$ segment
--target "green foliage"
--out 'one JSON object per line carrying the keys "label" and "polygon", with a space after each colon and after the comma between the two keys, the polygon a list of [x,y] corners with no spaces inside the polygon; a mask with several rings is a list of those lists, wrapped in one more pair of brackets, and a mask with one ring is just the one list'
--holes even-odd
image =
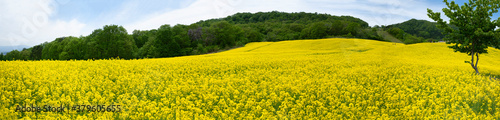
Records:
{"label": "green foliage", "polygon": [[358,34],[358,30],[359,30],[361,26],[357,23],[353,23],[355,22],[351,23],[348,23],[347,27],[344,27],[343,30],[344,32],[342,33],[346,33],[350,34],[349,33],[355,36],[356,35]]}
{"label": "green foliage", "polygon": [[388,33],[399,39],[402,39],[403,37],[406,33],[402,30],[399,28],[388,28],[390,29],[386,30]]}
{"label": "green foliage", "polygon": [[44,43],[44,46],[42,50],[42,59],[52,59],[54,60],[59,59],[59,55],[62,51],[65,44],[62,44],[62,41],[66,38],[64,37],[60,37],[62,38],[57,38],[53,41],[49,43]]}
{"label": "green foliage", "polygon": [[204,45],[200,44],[197,44],[197,48],[196,51],[193,52],[193,54],[200,54],[207,53],[208,52],[206,48],[202,46]]}
{"label": "green foliage", "polygon": [[195,24],[202,27],[209,27],[216,22],[227,21],[230,23],[245,29],[249,27],[261,33],[263,37],[259,40],[247,38],[250,41],[280,41],[284,40],[307,39],[321,38],[337,36],[344,36],[351,32],[350,36],[355,37],[369,39],[378,39],[382,38],[373,32],[365,32],[364,29],[368,29],[368,23],[357,18],[349,16],[332,16],[327,14],[309,13],[299,12],[301,13],[287,13],[274,11],[272,12],[244,13],[240,13],[224,18],[201,21]]}
{"label": "green foliage", "polygon": [[[490,46],[498,48],[499,44],[500,44],[499,35],[500,30],[494,30],[500,26],[500,18],[492,21],[491,16],[495,13],[497,13],[500,6],[500,0],[469,0],[469,2],[464,4],[465,5],[460,6],[453,1],[449,2],[445,0],[444,1],[448,7],[443,9],[444,14],[450,19],[448,23],[455,26],[459,29],[454,29],[448,25],[446,21],[441,18],[441,13],[437,12],[433,12],[432,10],[428,9],[428,16],[432,19],[438,23],[438,27],[444,30],[443,34],[447,34],[444,39],[447,44],[455,44],[448,47],[451,48],[456,52],[466,53],[472,57],[470,64],[477,74],[479,73],[477,66],[479,58],[479,54],[487,53],[486,47]],[[476,56],[476,62],[474,65],[474,56]]]}
{"label": "green foliage", "polygon": [[210,29],[209,27],[209,33],[207,34],[212,34],[214,37],[215,45],[217,45],[223,48],[228,48],[236,45],[236,41],[241,41],[245,39],[243,30],[238,26],[235,26],[226,21],[220,21],[222,22],[217,22],[211,25]]}
{"label": "green foliage", "polygon": [[219,52],[218,51],[220,50],[220,47],[216,45],[210,45],[212,46],[208,46],[205,48],[207,53]]}
{"label": "green foliage", "polygon": [[363,28],[369,28],[368,23],[358,18],[357,18],[350,16],[333,16],[328,14],[308,13],[303,12],[295,13],[289,13],[274,11],[270,12],[260,12],[252,14],[253,13],[238,13],[228,17],[220,19],[214,19],[203,21],[197,22],[202,24],[203,25],[207,25],[211,23],[206,24],[207,22],[222,21],[228,21],[229,23],[238,24],[263,23],[263,22],[284,23],[288,24],[291,23],[308,24],[316,22],[325,21],[348,21],[357,23]]}
{"label": "green foliage", "polygon": [[63,53],[59,54],[59,59],[62,60],[67,60],[71,59],[67,52],[61,52]]}
{"label": "green foliage", "polygon": [[96,48],[100,51],[96,52],[99,54],[94,58],[116,58],[118,57],[128,59],[134,58],[133,53],[133,51],[138,48],[137,47],[135,43],[132,38],[128,35],[127,31],[122,26],[114,25],[106,25],[102,30],[98,30],[95,37],[91,38],[92,40],[93,38],[96,43]]}
{"label": "green foliage", "polygon": [[[106,25],[102,29],[98,29],[94,30],[91,34],[85,37],[62,37],[55,40],[49,43],[44,43],[40,45],[33,47],[31,56],[41,56],[41,58],[31,57],[36,60],[41,59],[67,60],[72,59],[97,59],[116,58],[120,57],[121,58],[130,59],[135,58],[134,53],[137,49],[136,45],[132,38],[122,26],[112,25]],[[41,46],[41,55],[39,50]]]}
{"label": "green foliage", "polygon": [[156,34],[153,32],[151,32],[147,30],[143,31],[138,30],[134,30],[132,36],[134,40],[137,47],[140,48],[148,41],[150,35],[151,36],[152,34]]}
{"label": "green foliage", "polygon": [[368,23],[360,19],[349,16],[334,16],[326,14],[310,13],[301,12],[299,13],[287,13],[274,11],[272,12],[244,13],[240,13],[224,18],[202,21],[188,25],[176,25],[172,27],[169,25],[162,25],[158,29],[146,30],[134,30],[130,35],[122,26],[114,25],[106,25],[101,29],[95,29],[89,36],[74,37],[73,36],[56,38],[53,42],[46,42],[26,50],[14,52],[4,56],[3,58],[29,60],[51,59],[56,60],[85,59],[93,59],[122,58],[126,59],[141,58],[157,58],[209,53],[244,45],[249,42],[272,41],[277,41],[303,39],[312,39],[341,36],[342,37],[353,37],[378,40],[383,40],[377,34],[368,27]]}
{"label": "green foliage", "polygon": [[153,58],[157,56],[159,56],[159,54],[154,54],[158,52],[156,52],[156,47],[152,45],[154,45],[156,41],[156,37],[154,36],[150,36],[149,38],[148,36],[148,41],[142,46],[144,47],[141,47],[137,53],[139,57],[144,58]]}
{"label": "green foliage", "polygon": [[328,30],[331,25],[324,22],[315,22],[315,23],[308,25],[308,27],[302,30],[302,34],[301,37],[304,38],[309,38],[314,39],[323,38],[327,36],[328,34]]}
{"label": "green foliage", "polygon": [[37,46],[33,46],[32,49],[31,53],[30,58],[34,60],[39,60],[43,57],[42,56],[43,45],[35,45]]}
{"label": "green foliage", "polygon": [[409,34],[416,36],[422,37],[428,39],[440,39],[444,38],[444,35],[442,34],[443,30],[439,29],[436,25],[438,24],[424,20],[420,20],[412,19],[401,23],[387,26],[386,28],[390,29],[391,28],[398,28]]}
{"label": "green foliage", "polygon": [[263,40],[264,39],[264,35],[257,30],[257,29],[249,27],[248,27],[243,30],[245,35],[245,38],[249,39],[248,40],[248,42],[259,42]]}
{"label": "green foliage", "polygon": [[84,54],[83,51],[83,46],[82,41],[78,38],[70,36],[71,37],[67,37],[63,40],[65,44],[64,46],[63,44],[63,49],[61,53],[59,53],[59,60],[79,59],[83,59]]}
{"label": "green foliage", "polygon": [[377,33],[377,29],[375,28],[371,28],[373,29],[366,29],[358,30],[361,32],[357,33],[357,37],[370,39],[375,40],[382,41],[386,41],[383,37],[378,35]]}
{"label": "green foliage", "polygon": [[333,22],[331,27],[330,28],[330,34],[333,35],[339,35],[348,34],[343,31],[344,27],[344,25],[342,21],[336,20],[338,21],[335,21]]}
{"label": "green foliage", "polygon": [[14,50],[12,51],[7,53],[4,57],[5,60],[17,60],[22,59],[20,51],[16,50]]}
{"label": "green foliage", "polygon": [[155,56],[155,57],[159,57],[176,56],[172,54],[174,53],[172,52],[171,52],[169,47],[166,46],[168,46],[175,43],[172,38],[172,33],[170,25],[163,25],[158,28],[158,31],[156,35],[156,41],[153,46],[156,48],[156,52],[157,51],[159,56]]}
{"label": "green foliage", "polygon": [[[177,43],[178,45],[171,46],[170,48],[173,49],[176,54],[176,56],[190,55],[192,48],[191,46],[192,44],[189,38],[188,33],[187,26],[178,24],[179,25],[175,25],[172,29],[173,35],[173,42]],[[176,48],[177,47],[179,48]]]}
{"label": "green foliage", "polygon": [[28,49],[24,48],[21,52],[20,50],[20,60],[30,60],[31,50],[32,49]]}
{"label": "green foliage", "polygon": [[425,41],[425,39],[421,37],[417,37],[405,32],[405,31],[399,28],[395,27],[390,27],[392,28],[388,28],[386,31],[390,34],[399,39],[402,41],[403,41],[403,43],[407,44],[411,44],[423,42]]}

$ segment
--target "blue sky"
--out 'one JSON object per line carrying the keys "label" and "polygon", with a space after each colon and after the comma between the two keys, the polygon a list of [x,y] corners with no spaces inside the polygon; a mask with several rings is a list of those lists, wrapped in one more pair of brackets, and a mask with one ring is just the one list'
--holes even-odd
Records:
{"label": "blue sky", "polygon": [[[403,22],[413,18],[426,20],[430,20],[426,14],[426,9],[429,8],[435,11],[439,11],[446,6],[442,1],[438,0],[181,0],[67,0],[0,0],[0,35],[0,46],[6,46],[25,45],[32,46],[45,42],[49,42],[58,37],[67,36],[85,36],[91,33],[95,29],[102,28],[102,26],[112,24],[121,25],[125,27],[130,34],[135,29],[143,30],[155,29],[164,24],[190,24],[202,20],[225,17],[240,12],[249,12],[253,13],[258,12],[278,11],[289,12],[312,12],[325,13],[338,16],[343,15],[347,15],[361,18],[370,24],[370,26],[379,25],[386,25]],[[463,3],[465,0],[460,0],[456,3]],[[499,18],[498,13],[493,18]]]}

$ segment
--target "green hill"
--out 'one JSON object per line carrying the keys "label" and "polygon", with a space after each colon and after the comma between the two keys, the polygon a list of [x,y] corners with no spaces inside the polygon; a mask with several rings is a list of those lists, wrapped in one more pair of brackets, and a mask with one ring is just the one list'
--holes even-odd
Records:
{"label": "green hill", "polygon": [[210,53],[242,46],[250,42],[295,40],[302,39],[316,39],[334,37],[361,38],[377,40],[384,40],[377,33],[369,28],[368,23],[358,18],[347,16],[336,16],[327,14],[309,13],[302,12],[298,13],[289,13],[273,11],[271,12],[245,13],[239,13],[227,17],[216,19],[204,20],[188,25],[177,25],[173,26],[166,24],[161,26],[157,29],[147,30],[134,30],[130,35],[124,27],[117,25],[106,25],[102,28],[96,29],[89,35],[85,36],[75,37],[70,36],[57,38],[53,41],[40,44],[26,50],[10,52],[4,56],[0,55],[0,60],[39,60],[44,59],[63,60],[78,59],[76,60],[89,59],[95,59],[122,58],[126,59],[145,58],[156,58],[194,55]]}
{"label": "green hill", "polygon": [[407,33],[408,33],[415,36],[422,37],[425,39],[434,39],[439,40],[445,37],[444,36],[441,32],[442,32],[442,30],[436,27],[437,23],[428,21],[426,20],[422,20],[410,19],[410,20],[400,23],[387,26],[386,29],[395,27],[400,29]]}

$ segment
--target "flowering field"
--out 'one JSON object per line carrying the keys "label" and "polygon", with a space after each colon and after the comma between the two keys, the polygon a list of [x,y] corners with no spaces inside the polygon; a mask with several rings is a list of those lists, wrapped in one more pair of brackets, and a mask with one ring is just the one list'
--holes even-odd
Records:
{"label": "flowering field", "polygon": [[[471,57],[454,52],[443,43],[427,43],[408,45],[357,39],[322,39],[320,40],[298,40],[294,41],[250,43],[243,47],[219,53],[203,55],[171,58],[130,60],[44,61],[0,61],[0,119],[35,118],[50,119],[56,118],[69,119],[187,119],[353,119],[422,119],[426,118],[437,119],[474,119],[500,119],[500,81],[492,79],[485,75],[473,75],[474,71],[469,64],[463,63]],[[500,50],[489,48],[489,54],[480,55],[479,68],[481,73],[500,76]]]}

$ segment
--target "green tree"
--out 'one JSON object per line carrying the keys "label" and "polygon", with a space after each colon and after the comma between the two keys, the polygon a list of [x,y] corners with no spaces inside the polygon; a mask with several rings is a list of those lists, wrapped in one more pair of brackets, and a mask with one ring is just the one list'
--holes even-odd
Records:
{"label": "green tree", "polygon": [[243,40],[244,35],[243,31],[240,27],[236,26],[233,25],[226,21],[220,21],[222,22],[217,22],[211,25],[213,26],[210,27],[210,31],[213,36],[214,34],[215,44],[221,46],[219,47],[225,48],[235,46],[237,40],[238,41],[239,41]]}
{"label": "green tree", "polygon": [[42,59],[42,55],[43,45],[41,44],[39,45],[33,46],[32,49],[30,57],[34,60],[38,60]]}
{"label": "green tree", "polygon": [[292,23],[288,25],[287,28],[295,32],[300,32],[306,27],[302,24],[294,23]]}
{"label": "green tree", "polygon": [[316,22],[312,24],[310,24],[308,28],[302,30],[302,38],[307,39],[317,39],[326,37],[328,34],[327,32],[329,28],[331,25],[328,24],[324,22]]}
{"label": "green tree", "polygon": [[[65,39],[66,42],[67,40],[67,44],[64,46],[63,50],[64,51],[60,53],[59,58],[61,60],[78,59],[83,59],[83,49],[82,40],[80,40],[80,38],[70,36]],[[66,55],[60,55],[64,53]],[[61,57],[62,56],[64,57]]]}
{"label": "green tree", "polygon": [[177,41],[175,40],[171,40],[170,43],[168,43],[166,47],[168,48],[168,50],[166,56],[161,56],[164,57],[172,57],[181,55],[184,53],[181,53],[181,47]]}
{"label": "green tree", "polygon": [[84,59],[100,59],[100,55],[102,50],[99,50],[98,46],[97,48],[97,40],[99,40],[95,37],[103,30],[101,29],[96,29],[89,35],[83,38],[84,42],[84,44],[86,47],[84,51],[85,51]]}
{"label": "green tree", "polygon": [[16,50],[12,50],[14,51],[9,52],[4,56],[5,60],[17,60],[21,58],[21,56],[20,51]]}
{"label": "green tree", "polygon": [[[448,34],[445,38],[446,44],[455,44],[448,47],[454,49],[455,52],[465,53],[471,56],[471,61],[467,61],[465,62],[470,64],[477,74],[479,74],[478,68],[479,54],[487,53],[486,49],[490,46],[498,48],[500,42],[498,38],[500,30],[495,31],[496,27],[500,26],[500,18],[492,21],[491,16],[495,13],[497,13],[500,6],[500,0],[469,0],[469,2],[463,4],[465,5],[460,6],[453,1],[449,2],[446,0],[444,0],[448,8],[443,8],[444,14],[450,19],[449,24],[456,26],[458,30],[451,28],[441,17],[439,12],[434,12],[430,9],[427,9],[429,17],[438,23],[438,27],[444,30],[443,34]],[[476,60],[474,63],[474,56],[476,56]]]}
{"label": "green tree", "polygon": [[[342,31],[344,27],[343,23],[341,22],[343,21],[337,20],[333,22],[331,28],[330,26],[330,31],[329,29],[330,33],[328,34],[335,35],[341,35],[345,33],[342,33]],[[347,34],[346,32],[345,34]]]}
{"label": "green tree", "polygon": [[[170,46],[177,46],[175,45],[171,45],[169,44],[174,44],[172,36],[173,36],[172,29],[172,28],[170,25],[166,24],[161,26],[158,29],[158,31],[156,36],[156,40],[154,43],[153,47],[149,49],[151,49],[156,48],[156,52],[158,53],[154,53],[160,55],[154,57],[162,57],[175,56],[171,50]],[[176,43],[175,43],[175,44],[179,45]]]}
{"label": "green tree", "polygon": [[154,33],[147,30],[143,31],[138,30],[134,30],[132,35],[134,40],[137,47],[140,48],[149,40],[149,36],[150,38],[153,34],[151,33]]}
{"label": "green tree", "polygon": [[49,43],[43,43],[45,44],[42,50],[42,59],[51,59],[55,60],[59,59],[59,55],[62,51],[63,52],[64,45],[63,44],[63,39],[64,41],[65,37],[59,37],[61,38],[57,38],[53,41]]}
{"label": "green tree", "polygon": [[91,49],[95,48],[97,51],[97,56],[92,58],[100,58],[98,59],[107,58],[118,57],[128,59],[134,58],[133,54],[137,49],[137,47],[132,37],[128,35],[126,29],[121,26],[115,25],[107,25],[100,29],[94,30],[94,31],[90,36],[90,42],[94,47],[88,48]]}
{"label": "green tree", "polygon": [[[138,50],[137,55],[140,58],[154,58],[159,56],[160,55],[155,53],[157,53],[157,50],[155,46],[152,46],[156,44],[157,38],[156,40],[156,35],[152,35],[153,36],[150,36],[145,44]],[[156,30],[150,30],[152,31],[156,34]]]}
{"label": "green tree", "polygon": [[436,25],[438,24],[436,23],[424,20],[421,20],[411,19],[402,23],[395,24],[387,26],[386,30],[388,28],[396,27],[401,29],[405,32],[413,35],[426,38],[441,39],[445,36],[442,33],[443,30],[439,29]]}
{"label": "green tree", "polygon": [[404,38],[407,33],[406,33],[402,30],[400,28],[394,27],[392,27],[388,29],[387,28],[387,32],[395,37],[399,39],[404,40]]}
{"label": "green tree", "polygon": [[361,25],[357,23],[353,22],[351,22],[344,28],[343,29],[344,33],[350,34],[349,33],[355,36],[356,36],[359,29],[361,29]]}
{"label": "green tree", "polygon": [[[175,41],[179,46],[179,48],[178,49],[172,48],[177,51],[175,51],[177,55],[176,56],[188,55],[192,51],[191,44],[192,44],[190,39],[188,35],[188,26],[184,25],[177,24],[172,28],[173,36],[173,41]],[[171,47],[177,47],[175,45]]]}
{"label": "green tree", "polygon": [[31,56],[30,58],[31,53],[31,49],[24,49],[20,52],[20,56],[21,55],[19,59],[26,60],[31,60]]}
{"label": "green tree", "polygon": [[264,39],[264,35],[256,30],[252,28],[248,27],[249,28],[245,28],[245,36],[249,41],[250,42],[259,42],[263,40]]}
{"label": "green tree", "polygon": [[49,50],[49,47],[51,47],[51,43],[47,42],[45,42],[41,45],[43,45],[42,54],[42,58],[40,59],[50,59],[49,56],[51,55],[48,54]]}
{"label": "green tree", "polygon": [[61,54],[59,54],[59,60],[67,60],[71,59],[70,55],[66,52],[61,52]]}

